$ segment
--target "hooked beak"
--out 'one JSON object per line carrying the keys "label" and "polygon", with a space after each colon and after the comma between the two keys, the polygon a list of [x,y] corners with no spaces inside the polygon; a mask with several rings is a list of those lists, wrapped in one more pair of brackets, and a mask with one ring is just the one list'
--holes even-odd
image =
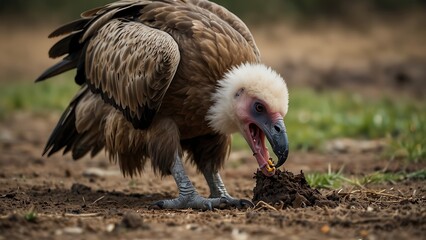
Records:
{"label": "hooked beak", "polygon": [[[250,146],[256,159],[263,174],[267,176],[273,176],[277,168],[283,165],[287,158],[289,149],[286,130],[282,116],[276,115],[273,117],[262,117],[254,118],[254,121],[251,121],[246,124],[243,131],[243,135]],[[265,138],[268,140],[273,149],[273,151],[278,158],[278,161],[276,165],[272,162],[272,158],[270,158],[268,150],[265,143]]]}
{"label": "hooked beak", "polygon": [[278,158],[278,161],[275,167],[278,168],[284,164],[287,159],[289,151],[289,146],[286,128],[282,117],[274,122],[272,122],[269,124],[263,124],[259,126],[261,128],[270,144],[275,154]]}

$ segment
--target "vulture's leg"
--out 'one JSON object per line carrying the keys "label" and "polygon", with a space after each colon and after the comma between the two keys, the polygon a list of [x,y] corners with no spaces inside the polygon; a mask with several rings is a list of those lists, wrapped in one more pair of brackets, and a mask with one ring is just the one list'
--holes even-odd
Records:
{"label": "vulture's leg", "polygon": [[189,208],[207,210],[211,210],[220,206],[224,204],[225,199],[217,198],[209,198],[207,199],[200,196],[196,190],[186,174],[180,157],[176,157],[173,165],[171,168],[171,173],[175,180],[179,190],[179,197],[174,199],[164,200],[159,201],[154,203],[154,207],[158,207],[164,209],[180,209]]}
{"label": "vulture's leg", "polygon": [[226,200],[226,204],[232,206],[239,208],[243,208],[254,207],[254,205],[250,200],[242,199],[236,199],[229,195],[227,191],[219,173],[217,172],[208,171],[204,171],[203,173],[210,189],[211,195],[210,193],[210,198],[221,198]]}

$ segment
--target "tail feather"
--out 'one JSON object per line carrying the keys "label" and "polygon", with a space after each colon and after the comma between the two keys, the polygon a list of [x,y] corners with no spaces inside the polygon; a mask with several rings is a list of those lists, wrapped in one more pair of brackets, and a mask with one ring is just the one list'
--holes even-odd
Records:
{"label": "tail feather", "polygon": [[62,115],[56,126],[50,136],[47,142],[44,150],[42,155],[52,156],[51,155],[65,147],[64,154],[71,150],[73,146],[76,139],[78,138],[79,134],[77,131],[75,124],[76,120],[76,107],[79,101],[87,92],[88,88],[84,86],[82,89],[72,101]]}
{"label": "tail feather", "polygon": [[[61,117],[49,138],[42,155],[50,156],[64,148],[63,155],[71,151],[73,159],[77,160],[83,157],[90,152],[92,158],[104,148],[103,133],[101,126],[104,114],[101,113],[92,117],[92,114],[84,115],[83,113],[83,117],[92,119],[94,121],[82,120],[90,123],[82,128],[81,123],[81,119],[82,115],[79,112],[83,111],[80,104],[87,105],[87,101],[97,101],[102,102],[101,97],[94,97],[85,83],[64,112]],[[105,106],[95,110],[106,111]],[[80,118],[80,127],[77,127],[79,120]],[[88,108],[92,110],[96,108]],[[94,106],[97,104],[91,105],[89,106]]]}
{"label": "tail feather", "polygon": [[72,154],[72,155],[74,159],[78,159],[84,156],[88,153],[92,151],[93,148],[97,145],[96,141],[99,133],[98,131],[87,131],[82,134],[77,138],[73,147]]}
{"label": "tail feather", "polygon": [[50,136],[43,152],[43,156],[44,155],[50,156],[64,147],[67,147],[64,152],[66,154],[67,148],[72,147],[72,144],[69,144],[74,137],[79,136],[75,128],[75,113],[73,108],[68,108],[61,117],[61,121],[57,125]]}
{"label": "tail feather", "polygon": [[104,143],[100,143],[98,142],[92,149],[91,153],[90,154],[91,157],[93,157],[97,155],[104,147],[105,146]]}

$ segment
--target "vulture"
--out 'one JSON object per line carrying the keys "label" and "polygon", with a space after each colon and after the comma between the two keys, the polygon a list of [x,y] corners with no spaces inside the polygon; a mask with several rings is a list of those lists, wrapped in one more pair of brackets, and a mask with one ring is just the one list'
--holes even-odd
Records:
{"label": "vulture", "polygon": [[[73,159],[77,160],[90,153],[92,157],[104,149],[111,162],[118,163],[124,176],[132,177],[142,173],[147,162],[151,163],[153,171],[161,176],[172,175],[180,192],[176,198],[157,201],[151,206],[162,209],[211,209],[226,205],[232,207],[246,207],[252,204],[249,200],[233,198],[227,191],[219,173],[230,153],[231,134],[238,132],[244,137],[264,175],[271,176],[287,159],[289,146],[284,120],[288,110],[288,90],[284,79],[276,72],[260,62],[260,54],[252,35],[243,21],[222,6],[206,0],[121,0],[82,13],[81,18],[64,25],[52,32],[49,37],[63,37],[49,49],[49,58],[63,57],[60,61],[43,72],[35,81],[38,82],[76,68],[75,82],[80,88],[60,118],[47,141],[43,154],[49,156],[59,151],[72,154]],[[202,197],[194,187],[183,167],[183,160],[190,161],[205,178],[210,190],[210,197]],[[276,165],[269,153],[266,141],[270,143],[277,160]]]}

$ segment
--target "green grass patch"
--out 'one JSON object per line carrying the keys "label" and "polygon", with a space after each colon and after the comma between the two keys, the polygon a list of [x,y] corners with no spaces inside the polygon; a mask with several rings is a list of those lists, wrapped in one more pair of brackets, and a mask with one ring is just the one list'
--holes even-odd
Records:
{"label": "green grass patch", "polygon": [[391,143],[387,153],[391,158],[402,159],[408,162],[415,162],[426,161],[426,120],[424,113],[419,116],[413,116],[413,118],[406,131],[399,134],[399,136],[389,136],[390,142]]}
{"label": "green grass patch", "polygon": [[341,187],[342,186],[344,182],[348,182],[348,180],[344,177],[342,173],[343,168],[336,172],[331,171],[330,165],[327,173],[310,173],[305,175],[305,177],[310,186],[314,188],[336,189]]}
{"label": "green grass patch", "polygon": [[66,74],[39,83],[29,82],[24,82],[20,81],[16,83],[10,82],[4,83],[0,83],[0,118],[6,116],[8,113],[19,110],[29,110],[37,112],[44,111],[50,111],[55,110],[59,111],[64,110],[72,98],[79,88],[74,82],[72,78],[74,72]]}
{"label": "green grass patch", "polygon": [[38,215],[34,208],[35,207],[31,207],[28,212],[27,211],[24,215],[24,219],[29,222],[36,222],[37,220]]}
{"label": "green grass patch", "polygon": [[364,139],[372,139],[385,138],[389,140],[391,146],[387,152],[390,156],[401,156],[405,159],[416,162],[426,160],[425,138],[426,134],[426,110],[426,103],[410,99],[372,98],[365,98],[359,95],[345,92],[325,92],[319,93],[304,89],[291,90],[289,112],[285,119],[292,149],[303,150],[321,150],[324,142],[331,139],[344,137]]}
{"label": "green grass patch", "polygon": [[310,90],[302,89],[291,92],[289,112],[285,120],[287,125],[288,132],[295,148],[300,149],[305,149],[318,148],[324,140],[343,137],[353,137],[369,139],[382,138],[390,136],[395,137],[400,136],[414,128],[425,133],[426,129],[420,129],[421,121],[426,119],[426,113],[422,110],[426,105],[412,100],[403,100],[399,99],[394,101],[388,98],[376,99],[364,98],[360,95],[343,92],[328,92],[318,93]]}

